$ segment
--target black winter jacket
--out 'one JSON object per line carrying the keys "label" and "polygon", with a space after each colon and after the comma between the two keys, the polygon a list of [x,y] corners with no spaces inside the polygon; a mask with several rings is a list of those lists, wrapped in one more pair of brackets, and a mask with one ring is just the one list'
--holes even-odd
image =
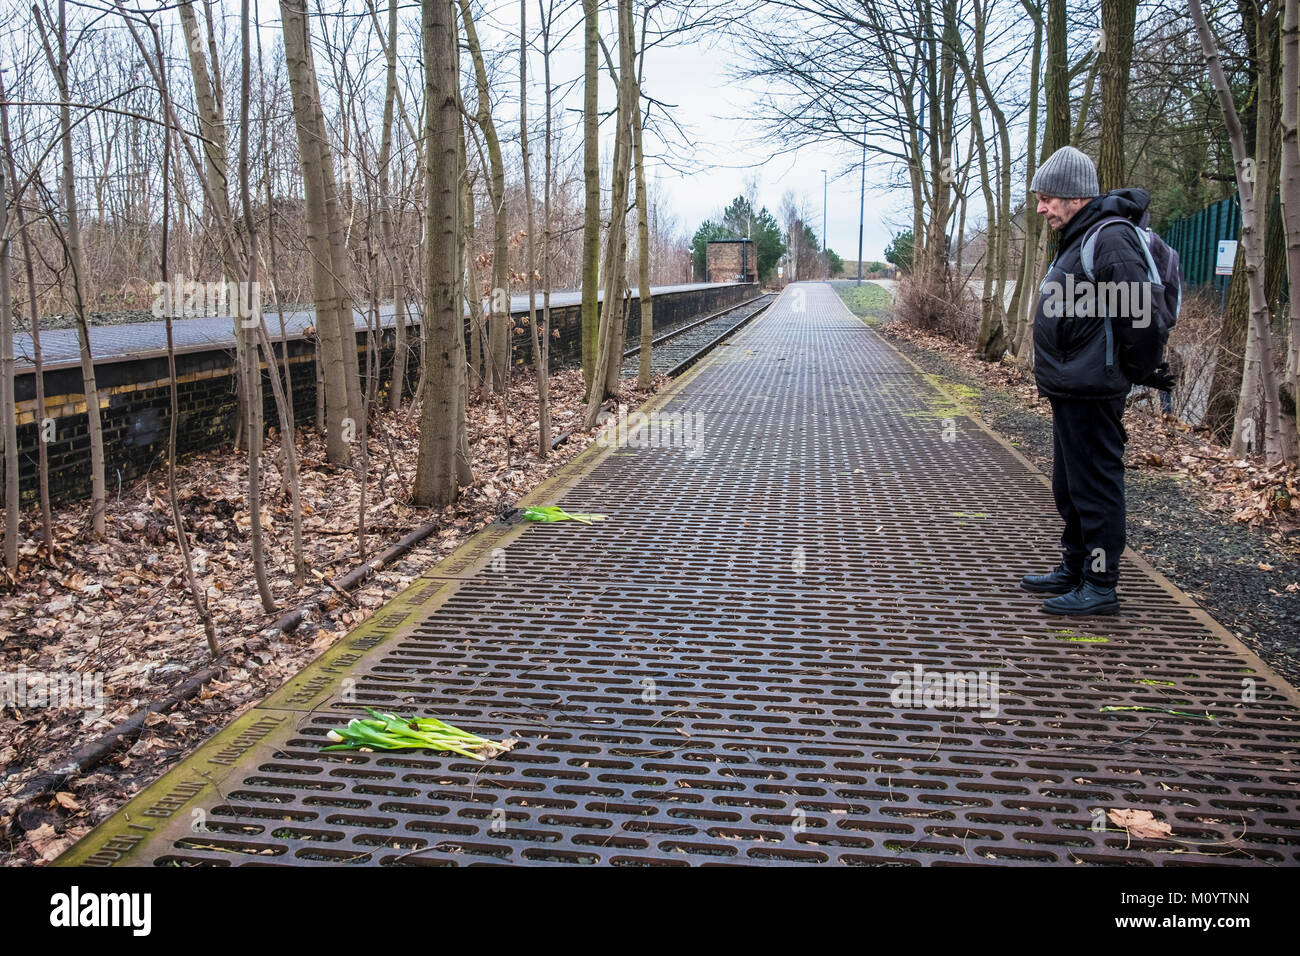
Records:
{"label": "black winter jacket", "polygon": [[[1148,313],[1149,326],[1129,315],[1112,315],[1109,324],[1083,269],[1081,255],[1083,238],[1091,226],[1105,218],[1124,217],[1139,225],[1150,199],[1145,190],[1126,187],[1095,198],[1071,218],[1062,231],[1057,255],[1041,287],[1034,328],[1035,372],[1039,394],[1055,397],[1100,399],[1125,396],[1132,387],[1122,368],[1143,367],[1152,349],[1159,350],[1154,312]],[[1097,283],[1147,284],[1149,276],[1145,255],[1134,230],[1115,223],[1097,233],[1094,251],[1094,273]],[[1063,292],[1072,288],[1068,276],[1073,276],[1074,306],[1063,300]]]}

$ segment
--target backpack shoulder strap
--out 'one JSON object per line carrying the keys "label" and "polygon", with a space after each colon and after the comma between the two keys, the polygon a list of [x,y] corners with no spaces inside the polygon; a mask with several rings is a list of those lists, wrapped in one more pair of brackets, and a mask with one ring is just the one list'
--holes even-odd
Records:
{"label": "backpack shoulder strap", "polygon": [[1136,234],[1146,260],[1149,280],[1156,285],[1161,285],[1162,281],[1149,248],[1148,238],[1142,229],[1130,220],[1122,217],[1111,217],[1102,220],[1091,227],[1085,235],[1081,250],[1081,259],[1083,270],[1089,281],[1095,281],[1094,269],[1096,237],[1102,228],[1113,223],[1121,223],[1130,227]]}

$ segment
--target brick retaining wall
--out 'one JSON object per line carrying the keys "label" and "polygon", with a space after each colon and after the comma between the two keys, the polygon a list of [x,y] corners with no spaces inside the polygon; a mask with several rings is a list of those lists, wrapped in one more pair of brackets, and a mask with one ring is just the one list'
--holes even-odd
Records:
{"label": "brick retaining wall", "polygon": [[[108,494],[165,463],[169,425],[170,384],[165,356],[96,362],[96,371],[105,447]],[[237,410],[233,347],[180,351],[175,357],[179,389],[178,458],[232,442]],[[54,435],[48,446],[51,497],[59,502],[90,497],[88,416],[79,366],[45,371],[46,417],[53,420]],[[16,376],[20,486],[20,500],[25,508],[37,502],[37,445],[42,427],[35,410],[35,375],[30,371]],[[655,295],[654,318],[656,328],[686,318],[722,309],[759,294],[755,285],[730,285]],[[296,424],[314,423],[316,411],[315,349],[312,340],[290,337],[288,347]],[[580,306],[553,308],[550,361],[552,369],[580,362]],[[522,334],[512,336],[512,359],[516,365],[531,364],[531,341],[524,312],[513,317]],[[381,395],[386,393],[392,378],[394,333],[390,327],[380,336]],[[405,389],[409,395],[419,376],[418,326],[412,326],[408,340],[411,348]],[[263,393],[267,428],[279,424],[267,371],[263,365]],[[639,338],[639,300],[632,298],[628,321],[628,343]],[[367,333],[357,334],[362,373],[366,369]]]}

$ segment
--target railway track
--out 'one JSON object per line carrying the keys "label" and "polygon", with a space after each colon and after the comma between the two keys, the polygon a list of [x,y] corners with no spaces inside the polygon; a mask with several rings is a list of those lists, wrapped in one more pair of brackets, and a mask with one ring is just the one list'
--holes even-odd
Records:
{"label": "railway track", "polygon": [[[761,314],[777,297],[777,293],[767,293],[727,309],[699,318],[690,319],[664,331],[653,339],[651,357],[652,374],[678,375],[691,366],[729,335]],[[638,373],[640,346],[625,351],[622,377],[633,377]]]}

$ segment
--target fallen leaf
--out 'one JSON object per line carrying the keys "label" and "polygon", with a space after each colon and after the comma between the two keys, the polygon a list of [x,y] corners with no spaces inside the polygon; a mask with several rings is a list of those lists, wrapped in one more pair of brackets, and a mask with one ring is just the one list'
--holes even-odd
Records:
{"label": "fallen leaf", "polygon": [[42,824],[39,828],[27,832],[26,837],[42,861],[48,862],[56,858],[73,842],[70,837],[58,834],[50,824]]}
{"label": "fallen leaf", "polygon": [[1128,831],[1130,835],[1142,839],[1168,839],[1172,834],[1172,829],[1169,824],[1155,819],[1154,815],[1149,811],[1126,808],[1107,809],[1107,815],[1114,824]]}

